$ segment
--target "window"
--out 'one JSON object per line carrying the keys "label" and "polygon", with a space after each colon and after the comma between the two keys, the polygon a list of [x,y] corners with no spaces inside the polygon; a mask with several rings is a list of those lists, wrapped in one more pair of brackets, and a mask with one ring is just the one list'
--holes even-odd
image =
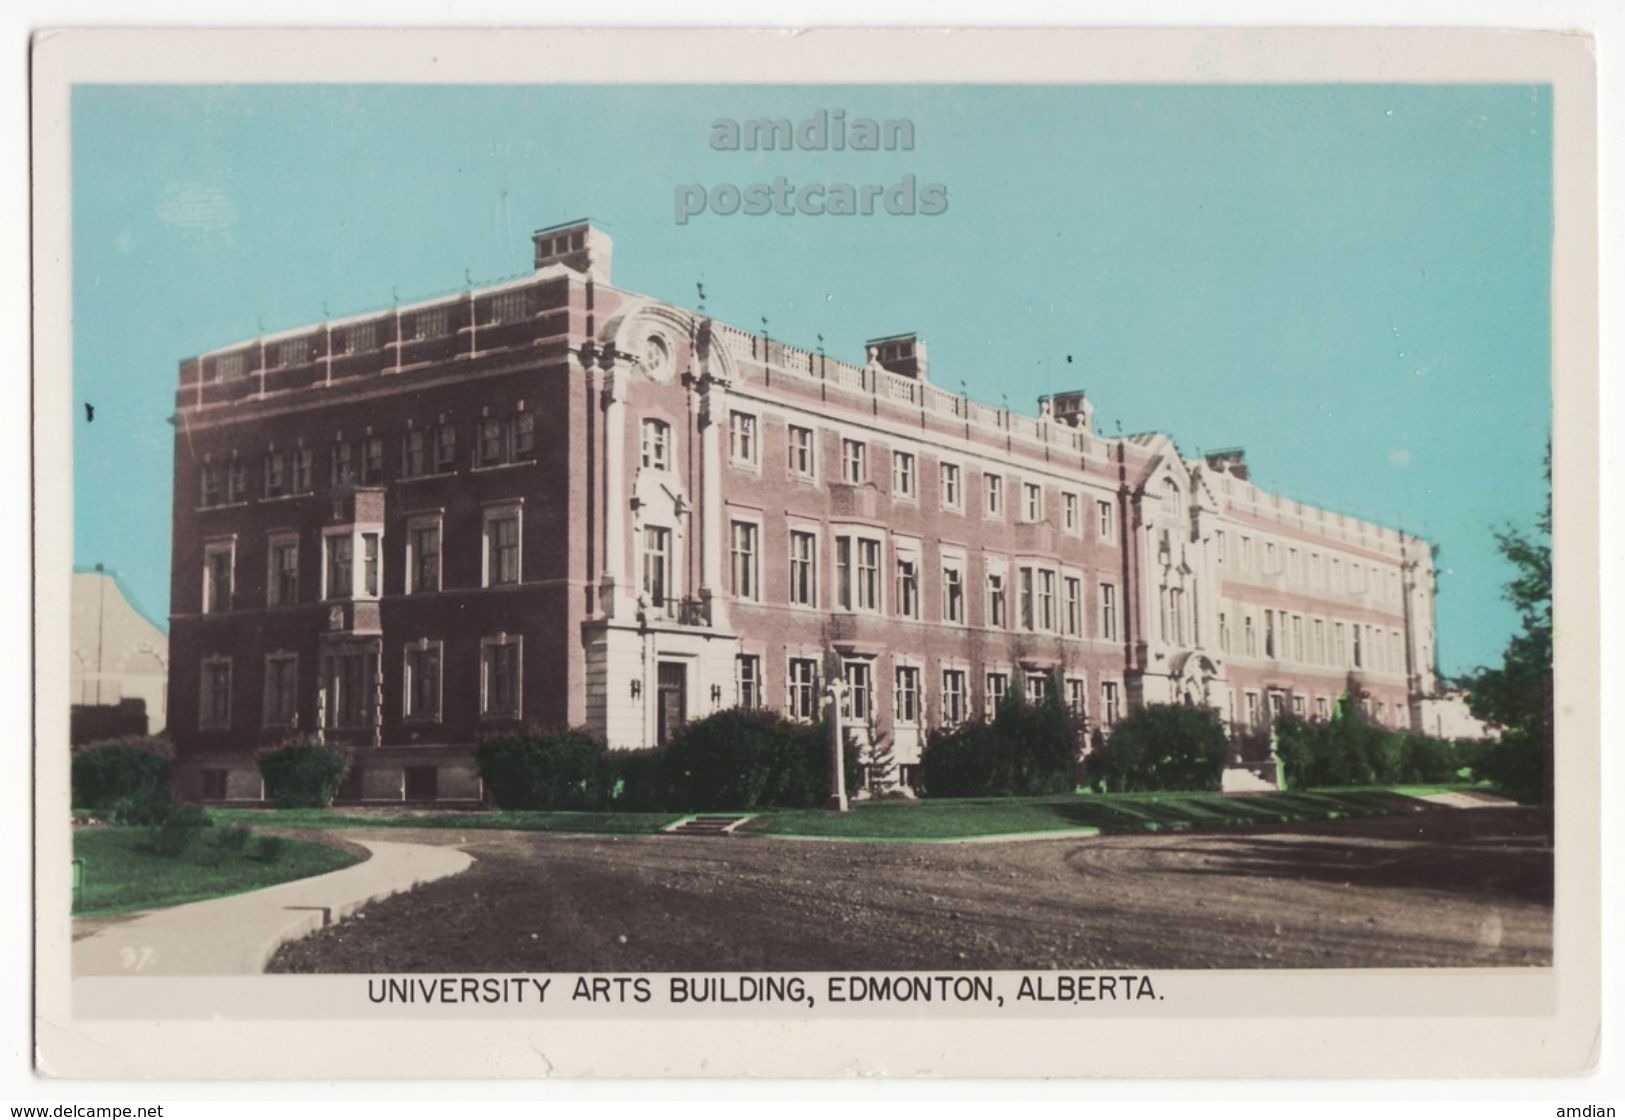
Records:
{"label": "window", "polygon": [[994,628],[1004,628],[1006,624],[1006,598],[1005,573],[991,570],[987,575],[987,625]]}
{"label": "window", "polygon": [[857,578],[856,582],[857,608],[861,610],[876,611],[881,610],[880,591],[880,562],[881,544],[876,540],[860,538],[857,542]]}
{"label": "window", "polygon": [[789,563],[789,600],[793,605],[817,606],[816,566],[817,562],[817,539],[814,533],[792,529],[789,535],[790,550]]}
{"label": "window", "polygon": [[424,640],[406,646],[404,656],[404,718],[411,720],[438,721],[441,715],[441,643]]}
{"label": "window", "polygon": [[520,582],[521,562],[520,511],[517,507],[504,507],[486,511],[484,529],[486,586],[514,585]]}
{"label": "window", "polygon": [[1363,626],[1357,623],[1352,625],[1353,643],[1353,668],[1363,668],[1363,655],[1361,633]]}
{"label": "window", "polygon": [[265,661],[263,724],[270,728],[291,726],[295,723],[297,694],[297,655],[290,653],[280,652],[268,655]]}
{"label": "window", "polygon": [[1292,650],[1291,655],[1292,659],[1300,662],[1304,661],[1303,624],[1301,615],[1292,615],[1291,620],[1291,640]]}
{"label": "window", "polygon": [[1264,656],[1271,659],[1277,657],[1275,615],[1273,610],[1265,609],[1264,614]]}
{"label": "window", "polygon": [[920,670],[913,666],[899,666],[895,668],[894,681],[894,718],[898,725],[917,725],[921,717],[920,692]]}
{"label": "window", "polygon": [[664,471],[669,469],[670,441],[670,425],[660,419],[645,419],[642,423],[642,441],[641,445],[642,465],[647,468]]}
{"label": "window", "polygon": [[294,494],[306,494],[312,491],[312,476],[313,450],[301,447],[292,452],[290,458],[290,492]]}
{"label": "window", "polygon": [[1018,570],[1018,623],[1021,629],[1030,631],[1035,629],[1035,600],[1034,570],[1029,567],[1023,567]]}
{"label": "window", "polygon": [[203,613],[209,614],[229,611],[232,605],[234,574],[234,560],[235,544],[231,540],[205,544],[204,556]]}
{"label": "window", "polygon": [[1280,570],[1276,544],[1272,542],[1265,542],[1265,574],[1278,574]]}
{"label": "window", "polygon": [[1218,639],[1220,651],[1228,653],[1230,650],[1230,632],[1227,612],[1221,611],[1217,615],[1218,631]]}
{"label": "window", "polygon": [[326,551],[324,599],[351,598],[354,593],[353,568],[353,538],[347,533],[327,535],[323,540]]}
{"label": "window", "polygon": [[1295,693],[1291,698],[1291,706],[1293,714],[1301,719],[1306,714],[1306,704],[1305,697]]}
{"label": "window", "polygon": [[805,478],[812,478],[816,472],[814,435],[813,430],[791,424],[788,428],[788,470],[793,475]]}
{"label": "window", "polygon": [[200,699],[199,728],[227,728],[231,724],[232,662],[229,658],[211,658],[203,661],[200,682]]}
{"label": "window", "polygon": [[873,713],[873,682],[872,667],[869,662],[858,660],[844,660],[843,665],[843,679],[847,687],[843,707],[843,717],[866,724],[871,718]]}
{"label": "window", "polygon": [[1316,718],[1323,721],[1329,718],[1329,702],[1327,697],[1315,697],[1315,712]]}
{"label": "window", "polygon": [[405,332],[412,341],[421,341],[442,337],[449,332],[449,317],[447,308],[441,307],[421,311],[413,315],[407,316],[408,328]]}
{"label": "window", "polygon": [[817,720],[819,712],[818,662],[812,659],[794,658],[789,663],[788,696],[789,713],[792,718],[809,721]]}
{"label": "window", "polygon": [[898,615],[908,618],[918,618],[920,613],[919,608],[920,592],[919,581],[919,562],[917,554],[899,549],[896,558],[896,606]]}
{"label": "window", "polygon": [[437,473],[446,473],[455,469],[456,455],[456,428],[452,425],[441,425],[435,429],[435,469]]}
{"label": "window", "polygon": [[916,488],[916,460],[912,453],[898,451],[893,453],[893,471],[892,480],[894,497],[910,499],[917,497]]}
{"label": "window", "polygon": [[1227,560],[1227,538],[1226,533],[1222,530],[1216,530],[1214,534],[1214,545],[1216,562],[1223,563]]}
{"label": "window", "polygon": [[506,459],[506,443],[504,425],[501,419],[488,417],[481,420],[477,426],[476,465],[482,467],[501,465]]}
{"label": "window", "polygon": [[201,507],[208,508],[222,504],[224,469],[219,464],[205,464],[199,474],[200,490],[199,502]]}
{"label": "window", "polygon": [[267,602],[268,606],[286,606],[298,603],[298,536],[270,537],[268,554]]}
{"label": "window", "polygon": [[1257,727],[1260,722],[1260,709],[1259,696],[1256,691],[1248,691],[1245,695],[1247,725]]}
{"label": "window", "polygon": [[1043,520],[1043,493],[1041,485],[1033,483],[1023,483],[1023,519],[1029,523],[1035,523]]}
{"label": "window", "polygon": [[1082,581],[1079,577],[1068,576],[1063,579],[1063,628],[1065,636],[1076,637],[1081,636],[1083,611],[1082,600]]}
{"label": "window", "polygon": [[383,480],[384,443],[381,437],[369,437],[361,442],[360,481],[366,485],[376,485]]}
{"label": "window", "polygon": [[943,673],[942,696],[942,719],[945,726],[953,727],[965,721],[967,713],[967,672],[962,669],[945,669]]}
{"label": "window", "polygon": [[1031,705],[1037,705],[1043,703],[1048,694],[1048,677],[1041,673],[1030,673],[1025,675],[1024,692],[1026,702]]}
{"label": "window", "polygon": [[843,438],[842,443],[843,481],[849,484],[860,484],[867,481],[866,445],[860,441]]}
{"label": "window", "polygon": [[734,521],[731,525],[732,588],[735,598],[753,601],[760,600],[759,560],[758,553],[759,526],[751,522]]}
{"label": "window", "polygon": [[964,596],[963,561],[957,558],[943,560],[943,617],[946,622],[962,625],[966,622]]}
{"label": "window", "polygon": [[667,527],[645,526],[643,532],[642,579],[642,595],[653,607],[665,609],[672,597],[670,585],[671,563],[671,532]]}
{"label": "window", "polygon": [[1101,540],[1116,543],[1116,538],[1114,508],[1110,501],[1097,501],[1097,513],[1098,533]]}
{"label": "window", "polygon": [[961,471],[960,465],[951,463],[941,463],[941,500],[944,507],[953,510],[961,510],[963,506],[963,497]]}
{"label": "window", "polygon": [[1037,574],[1038,578],[1037,614],[1036,622],[1037,628],[1046,632],[1056,631],[1056,575],[1052,570],[1040,569]]}
{"label": "window", "polygon": [[1109,640],[1115,640],[1118,633],[1116,591],[1115,585],[1102,582],[1099,586],[1100,596],[1100,610],[1099,621],[1100,637]]}
{"label": "window", "polygon": [[226,500],[228,504],[240,504],[246,501],[247,491],[247,465],[245,460],[233,459],[227,466],[227,491]]}
{"label": "window", "polygon": [[516,461],[532,460],[535,456],[535,417],[533,413],[519,411],[510,418],[512,458]]}
{"label": "window", "polygon": [[1002,476],[994,474],[985,474],[985,511],[987,516],[994,517],[1001,517],[1003,512],[1003,481]]}
{"label": "window", "polygon": [[403,436],[401,473],[403,478],[412,478],[421,477],[431,473],[431,459],[433,448],[431,431],[424,429],[411,429]]}
{"label": "window", "polygon": [[441,590],[441,525],[438,518],[414,520],[409,523],[407,545],[407,593],[421,593]]}
{"label": "window", "polygon": [[321,677],[325,694],[327,726],[337,728],[360,728],[373,726],[376,721],[379,658],[377,645],[371,643],[335,646],[323,655]]}
{"label": "window", "polygon": [[521,637],[503,634],[483,641],[481,653],[482,683],[481,713],[484,718],[505,719],[519,719],[521,712]]}
{"label": "window", "polygon": [[1240,542],[1241,550],[1241,557],[1240,568],[1244,571],[1252,571],[1255,565],[1253,542],[1251,536],[1243,535]]}
{"label": "window", "polygon": [[1078,533],[1080,526],[1080,501],[1078,495],[1074,493],[1064,493],[1063,498],[1063,529],[1069,533]]}
{"label": "window", "polygon": [[1338,621],[1334,626],[1334,644],[1336,652],[1334,663],[1339,666],[1346,666],[1348,657],[1344,623]]}
{"label": "window", "polygon": [[1009,674],[1002,672],[991,672],[986,675],[985,684],[986,689],[985,698],[985,714],[991,718],[999,704],[1009,694],[1010,686]]}
{"label": "window", "polygon": [[375,599],[380,593],[381,578],[380,535],[374,532],[362,534],[362,595]]}
{"label": "window", "polygon": [[740,412],[731,412],[730,435],[731,456],[734,462],[749,465],[756,465],[758,452],[757,419],[753,415]]}
{"label": "window", "polygon": [[1244,617],[1244,647],[1247,657],[1255,656],[1257,651],[1254,616],[1249,614]]}
{"label": "window", "polygon": [[1183,508],[1182,495],[1175,481],[1171,478],[1164,478],[1163,501],[1165,513],[1172,518],[1177,518],[1183,516]]}
{"label": "window", "polygon": [[271,451],[266,454],[264,461],[264,494],[267,499],[286,496],[289,492],[288,457],[286,451]]}
{"label": "window", "polygon": [[752,709],[760,708],[762,703],[760,657],[752,654],[741,654],[736,656],[736,703],[738,707]]}
{"label": "window", "polygon": [[1068,678],[1065,682],[1066,697],[1065,702],[1068,713],[1076,719],[1081,720],[1087,716],[1086,697],[1086,681],[1078,678]]}
{"label": "window", "polygon": [[354,485],[357,480],[357,469],[355,447],[352,442],[338,442],[333,445],[330,461],[330,483],[334,488]]}
{"label": "window", "polygon": [[1311,651],[1311,660],[1317,664],[1325,664],[1327,660],[1325,640],[1325,625],[1323,619],[1314,619],[1313,624],[1313,643]]}

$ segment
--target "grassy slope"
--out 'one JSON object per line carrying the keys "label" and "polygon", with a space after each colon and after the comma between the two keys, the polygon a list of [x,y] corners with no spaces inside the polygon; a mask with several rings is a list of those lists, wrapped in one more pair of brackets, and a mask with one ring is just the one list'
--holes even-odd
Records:
{"label": "grassy slope", "polygon": [[1402,810],[1404,799],[1385,789],[1309,791],[1245,797],[1227,797],[1214,793],[1154,793],[1103,795],[1058,795],[1053,797],[925,800],[915,803],[893,801],[863,804],[844,817],[814,810],[774,812],[751,825],[768,834],[883,839],[938,839],[1091,828],[1107,832],[1131,832],[1200,827],[1235,827],[1385,815]]}
{"label": "grassy slope", "polygon": [[653,834],[688,814],[660,812],[495,811],[430,813],[421,815],[347,814],[344,810],[302,809],[263,810],[242,809],[238,810],[211,810],[211,816],[219,822],[294,828],[346,829],[351,828],[414,828],[486,830],[547,831],[632,835]]}
{"label": "grassy slope", "polygon": [[74,914],[83,916],[116,914],[168,906],[244,892],[339,869],[357,862],[358,856],[316,842],[285,840],[277,859],[269,863],[251,858],[250,852],[226,850],[212,843],[213,829],[207,830],[186,850],[176,857],[162,857],[143,850],[144,828],[109,827],[77,830],[74,835],[74,856],[84,861],[84,885],[75,898]]}

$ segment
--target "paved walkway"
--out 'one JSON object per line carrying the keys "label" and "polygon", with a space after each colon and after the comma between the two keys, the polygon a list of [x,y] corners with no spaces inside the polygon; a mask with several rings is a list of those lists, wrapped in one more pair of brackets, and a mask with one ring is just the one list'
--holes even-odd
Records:
{"label": "paved walkway", "polygon": [[72,945],[75,976],[138,975],[165,976],[239,975],[260,973],[279,946],[347,916],[380,899],[467,870],[474,858],[457,848],[370,840],[354,840],[371,851],[371,858],[344,869],[251,892],[164,909],[108,926]]}

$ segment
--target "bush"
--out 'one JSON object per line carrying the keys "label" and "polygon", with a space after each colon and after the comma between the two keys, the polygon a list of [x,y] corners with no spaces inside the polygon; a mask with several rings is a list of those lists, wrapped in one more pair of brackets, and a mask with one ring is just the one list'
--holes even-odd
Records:
{"label": "bush", "polygon": [[1179,705],[1149,706],[1128,716],[1115,727],[1103,750],[1091,754],[1086,772],[1091,787],[1099,791],[1215,790],[1219,789],[1229,743],[1219,718],[1208,709]]}
{"label": "bush", "polygon": [[157,745],[166,741],[141,739],[94,745],[74,754],[71,766],[71,800],[74,808],[105,809],[123,800],[168,802],[169,796],[169,762]]}
{"label": "bush", "polygon": [[1468,758],[1461,745],[1424,735],[1387,730],[1367,723],[1352,705],[1340,704],[1338,715],[1326,724],[1311,724],[1285,714],[1275,722],[1276,746],[1288,788],[1325,787],[1376,784],[1433,784],[1460,781]]}
{"label": "bush", "polygon": [[575,729],[546,732],[537,731],[493,737],[480,744],[476,757],[485,786],[500,809],[510,810],[562,809],[585,810],[598,808],[603,799],[601,783],[604,777],[602,744],[586,730]]}
{"label": "bush", "polygon": [[253,834],[246,825],[232,825],[222,829],[216,829],[213,835],[213,843],[221,849],[231,851],[241,851],[245,850]]}
{"label": "bush", "polygon": [[115,824],[130,826],[146,826],[161,823],[166,817],[173,805],[166,793],[151,792],[141,795],[122,797],[116,800],[104,810],[107,819]]}
{"label": "bush", "polygon": [[161,819],[147,826],[145,837],[145,845],[150,852],[165,857],[175,857],[185,851],[202,831],[213,824],[207,813],[197,805],[169,804]]}
{"label": "bush", "polygon": [[1534,738],[1521,729],[1508,729],[1499,741],[1485,744],[1479,757],[1474,772],[1478,778],[1489,781],[1500,793],[1526,804],[1539,804],[1543,800],[1545,785],[1545,759],[1542,747]]}
{"label": "bush", "polygon": [[603,808],[633,812],[662,810],[671,803],[672,798],[665,785],[663,767],[663,752],[657,749],[604,751],[600,760],[601,775],[599,780],[600,802]]}
{"label": "bush", "polygon": [[993,796],[1029,796],[1069,792],[1075,787],[1079,731],[1060,703],[1055,688],[1049,688],[1043,701],[1031,705],[1012,694],[999,703],[992,723],[975,719],[950,730],[937,730],[929,739],[922,761],[922,787],[928,795],[940,797]]}
{"label": "bush", "polygon": [[259,757],[258,766],[265,784],[267,798],[278,808],[325,808],[331,804],[347,768],[347,760],[342,754],[308,741],[296,741],[270,749]]}
{"label": "bush", "polygon": [[272,835],[259,835],[256,839],[250,858],[260,862],[273,863],[281,858],[286,848],[286,842],[283,837]]}

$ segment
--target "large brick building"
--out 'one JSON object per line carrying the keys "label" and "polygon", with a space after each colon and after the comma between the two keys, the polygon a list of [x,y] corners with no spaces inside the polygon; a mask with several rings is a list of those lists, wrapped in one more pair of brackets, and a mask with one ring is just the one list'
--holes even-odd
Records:
{"label": "large brick building", "polygon": [[1261,724],[1276,710],[1322,716],[1351,685],[1375,721],[1408,727],[1434,686],[1434,569],[1426,541],[1258,490],[1239,451],[1188,459],[1165,434],[1103,438],[1081,391],[1041,398],[1037,418],[987,406],[932,384],[924,342],[910,334],[871,340],[861,367],[795,348],[612,286],[610,238],[581,221],[535,234],[535,275],[493,287],[260,338],[182,362],[177,402],[170,714],[184,790],[211,800],[259,797],[254,751],[299,730],[352,747],[346,796],[370,800],[470,799],[480,794],[471,748],[484,733],[525,724],[587,724],[618,748],[659,743],[683,720],[741,703],[812,717],[829,673],[844,675],[852,714],[911,777],[928,728],[984,712],[1006,688],[1056,688],[1097,727],[1144,703],[1206,703],[1235,725]]}

